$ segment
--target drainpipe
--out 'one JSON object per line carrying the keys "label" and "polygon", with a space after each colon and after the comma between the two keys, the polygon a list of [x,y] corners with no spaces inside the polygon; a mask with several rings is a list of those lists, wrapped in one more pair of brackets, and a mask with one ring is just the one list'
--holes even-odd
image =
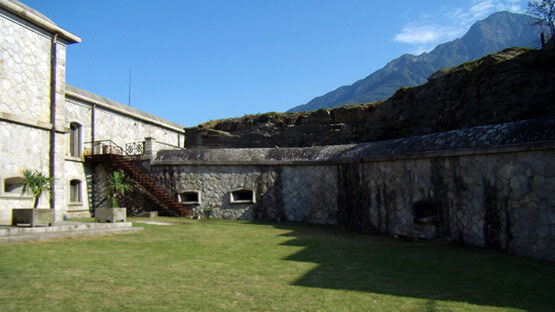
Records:
{"label": "drainpipe", "polygon": [[[95,118],[96,104],[94,103],[92,104],[91,115],[91,155],[95,155]],[[94,164],[90,164],[91,176],[91,182],[90,180],[91,186],[91,198],[90,202],[92,207],[88,208],[94,210],[95,206],[95,183],[94,178],[95,174],[94,169],[95,171],[95,166]]]}
{"label": "drainpipe", "polygon": [[[52,128],[50,132],[49,166],[49,176],[55,179],[55,173],[56,139],[56,93],[56,77],[57,73],[56,69],[57,65],[57,43],[58,35],[57,33],[53,35],[51,45],[51,66],[50,89],[50,121]],[[50,208],[55,210],[55,181],[52,185],[50,200]]]}
{"label": "drainpipe", "polygon": [[91,115],[91,152],[94,156],[94,151],[95,133],[95,118],[96,104],[94,103],[92,104]]}

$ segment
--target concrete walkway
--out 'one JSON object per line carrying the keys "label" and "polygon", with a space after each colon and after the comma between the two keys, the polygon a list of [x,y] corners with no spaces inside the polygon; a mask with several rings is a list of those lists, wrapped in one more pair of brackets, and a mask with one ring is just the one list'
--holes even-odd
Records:
{"label": "concrete walkway", "polygon": [[166,226],[171,225],[175,225],[175,223],[162,222],[158,221],[138,221],[136,220],[133,222],[145,224],[158,225]]}
{"label": "concrete walkway", "polygon": [[69,222],[63,221],[61,222],[55,222],[52,226],[34,227],[24,227],[0,226],[0,243],[16,242],[36,240],[46,240],[66,237],[83,236],[90,236],[108,234],[113,234],[137,232],[144,229],[141,227],[132,227],[132,222],[106,223],[80,222]]}

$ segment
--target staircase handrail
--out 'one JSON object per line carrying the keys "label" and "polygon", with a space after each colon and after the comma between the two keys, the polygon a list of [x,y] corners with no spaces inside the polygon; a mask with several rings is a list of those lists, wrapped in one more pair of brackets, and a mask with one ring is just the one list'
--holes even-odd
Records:
{"label": "staircase handrail", "polygon": [[[154,181],[158,186],[167,191],[170,195],[175,197],[177,193],[173,184],[167,181],[159,176],[155,174],[143,165],[142,156],[132,155],[128,154],[126,150],[111,140],[108,139],[104,140],[99,140],[87,142],[83,143],[93,145],[90,151],[90,155],[102,155],[113,154],[120,155],[134,162],[137,168],[138,168],[146,175]],[[96,153],[96,149],[100,151],[100,153]]]}

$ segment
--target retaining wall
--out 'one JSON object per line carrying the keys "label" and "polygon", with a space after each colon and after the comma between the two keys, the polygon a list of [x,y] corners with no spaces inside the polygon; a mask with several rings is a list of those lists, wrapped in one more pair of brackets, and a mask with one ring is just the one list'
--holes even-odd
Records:
{"label": "retaining wall", "polygon": [[[178,192],[199,191],[202,197],[199,204],[189,205],[201,215],[204,209],[212,209],[212,217],[251,220],[306,222],[331,225],[366,233],[422,237],[427,239],[442,238],[470,245],[502,250],[520,255],[555,260],[555,197],[552,193],[555,188],[554,142],[549,131],[540,127],[533,131],[541,122],[528,124],[483,127],[392,141],[353,145],[290,149],[241,149],[166,151],[159,152],[151,168],[165,179],[175,182]],[[231,192],[238,189],[252,190],[256,195],[256,202],[237,204],[231,202]],[[511,144],[493,145],[506,139],[506,134],[513,137]],[[520,139],[510,131],[520,129]],[[411,145],[417,142],[428,145]]]}

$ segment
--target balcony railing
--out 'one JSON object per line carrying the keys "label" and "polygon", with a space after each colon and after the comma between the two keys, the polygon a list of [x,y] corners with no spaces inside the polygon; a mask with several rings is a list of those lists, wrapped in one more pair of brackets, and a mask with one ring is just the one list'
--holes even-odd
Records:
{"label": "balcony railing", "polygon": [[143,141],[137,141],[139,142],[135,142],[127,143],[126,146],[125,151],[126,149],[126,154],[132,156],[140,156],[144,155],[145,151],[145,142]]}
{"label": "balcony railing", "polygon": [[85,146],[84,153],[85,156],[90,155],[96,155],[115,154],[127,156],[140,156],[144,155],[145,151],[145,143],[146,142],[142,141],[127,143],[124,149],[112,141],[110,140],[99,140],[101,141],[87,142],[84,143]]}

